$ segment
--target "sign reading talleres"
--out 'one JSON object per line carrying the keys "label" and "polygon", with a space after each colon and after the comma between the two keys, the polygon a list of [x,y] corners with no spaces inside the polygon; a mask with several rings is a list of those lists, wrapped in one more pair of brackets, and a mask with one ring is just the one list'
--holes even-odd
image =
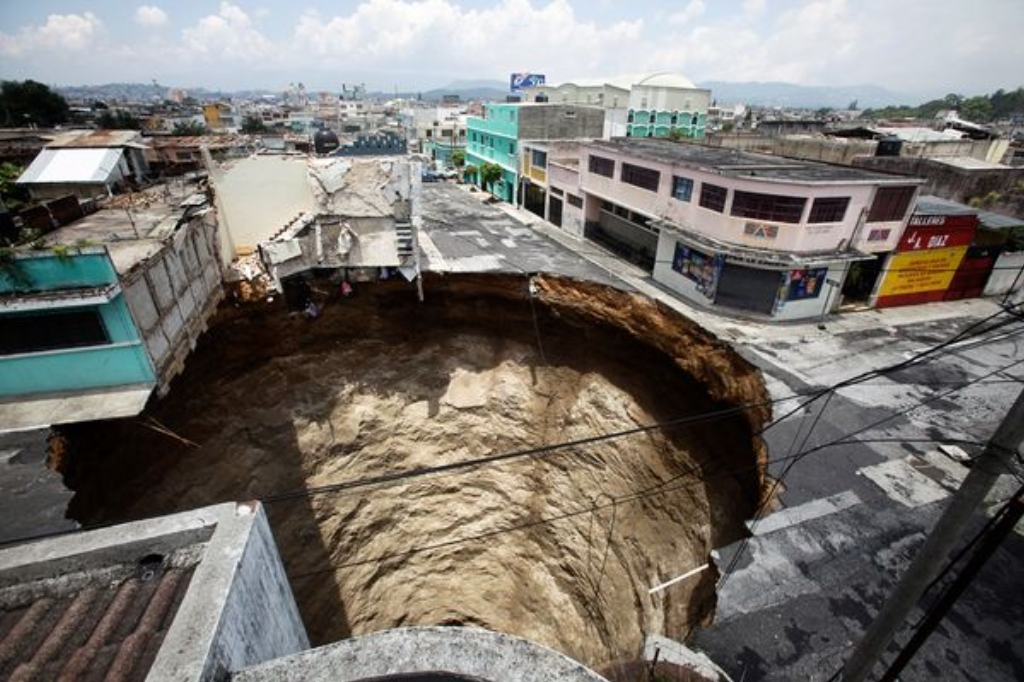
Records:
{"label": "sign reading talleres", "polygon": [[897,252],[891,256],[885,268],[884,277],[878,289],[877,307],[888,307],[929,302],[942,300],[974,236],[976,228],[976,216],[954,216],[914,215],[911,219],[897,248]]}

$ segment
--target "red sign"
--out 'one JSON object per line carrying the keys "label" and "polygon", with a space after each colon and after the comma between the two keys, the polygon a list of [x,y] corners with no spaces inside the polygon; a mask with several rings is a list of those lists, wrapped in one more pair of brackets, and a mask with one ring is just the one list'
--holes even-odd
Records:
{"label": "red sign", "polygon": [[[960,246],[969,246],[974,239],[977,223],[977,219],[973,217],[973,222],[969,225],[957,225],[925,226],[910,224],[905,230],[897,248],[898,252],[930,250]],[[954,216],[958,218],[963,216]]]}

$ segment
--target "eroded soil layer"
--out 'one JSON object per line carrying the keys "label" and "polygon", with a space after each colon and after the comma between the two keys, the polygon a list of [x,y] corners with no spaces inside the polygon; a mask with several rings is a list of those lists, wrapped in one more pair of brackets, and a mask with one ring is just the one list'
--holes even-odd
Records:
{"label": "eroded soil layer", "polygon": [[[332,299],[316,321],[290,313],[279,304],[223,309],[168,395],[138,418],[67,428],[66,480],[76,492],[69,514],[86,524],[145,517],[230,500],[269,498],[267,510],[310,636],[317,643],[400,625],[474,624],[530,638],[592,665],[637,654],[645,632],[681,637],[714,611],[714,570],[649,596],[648,588],[706,562],[711,548],[738,537],[761,492],[762,445],[752,435],[769,416],[768,407],[728,411],[738,405],[765,404],[765,388],[756,370],[696,325],[650,301],[595,284],[545,277],[525,277],[501,276],[428,277],[424,304],[407,283],[391,281],[361,288],[353,299]],[[587,438],[672,420],[674,425],[460,470],[280,499],[282,493]]]}

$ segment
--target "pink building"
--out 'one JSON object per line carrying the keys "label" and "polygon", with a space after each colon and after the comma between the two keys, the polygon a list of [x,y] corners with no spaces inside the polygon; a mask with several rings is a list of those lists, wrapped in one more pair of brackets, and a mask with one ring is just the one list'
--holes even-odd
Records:
{"label": "pink building", "polygon": [[[921,181],[852,168],[654,139],[622,138],[581,144],[577,165],[565,162],[552,166],[549,181],[549,209],[556,192],[573,193],[582,198],[580,212],[586,237],[600,243],[652,273],[653,279],[695,303],[751,312],[780,320],[814,318],[838,306],[849,272],[893,250],[901,237]],[[579,220],[563,205],[560,217],[563,228],[577,233]],[[579,182],[575,189],[568,186],[575,178]]]}

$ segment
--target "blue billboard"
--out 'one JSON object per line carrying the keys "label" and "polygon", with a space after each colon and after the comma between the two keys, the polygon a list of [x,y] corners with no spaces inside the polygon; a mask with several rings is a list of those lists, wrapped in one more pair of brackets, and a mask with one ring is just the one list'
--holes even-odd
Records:
{"label": "blue billboard", "polygon": [[543,74],[523,73],[512,73],[510,81],[510,92],[519,92],[525,88],[537,86],[545,84],[545,77]]}

